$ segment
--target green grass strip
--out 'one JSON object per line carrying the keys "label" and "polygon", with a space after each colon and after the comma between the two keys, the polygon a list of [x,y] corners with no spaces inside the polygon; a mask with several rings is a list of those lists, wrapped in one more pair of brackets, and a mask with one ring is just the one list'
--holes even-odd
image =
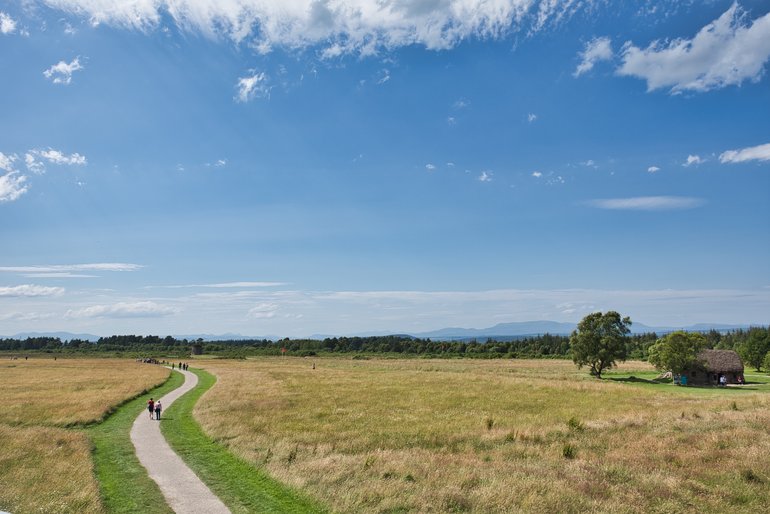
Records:
{"label": "green grass strip", "polygon": [[130,430],[135,419],[145,408],[147,400],[151,397],[157,398],[182,385],[184,378],[180,373],[172,373],[167,381],[161,385],[121,406],[103,422],[85,430],[92,440],[94,467],[104,505],[108,513],[129,513],[164,514],[173,512],[168,506],[157,485],[147,474],[146,470],[137,459],[133,445],[130,439]]}
{"label": "green grass strip", "polygon": [[308,513],[327,512],[319,504],[272,478],[263,470],[232,454],[224,447],[205,435],[200,426],[193,418],[192,411],[199,398],[217,381],[214,376],[204,371],[196,369],[192,370],[200,379],[196,387],[174,402],[170,408],[164,411],[164,419],[161,423],[161,430],[166,439],[174,450],[215,494],[235,513]]}

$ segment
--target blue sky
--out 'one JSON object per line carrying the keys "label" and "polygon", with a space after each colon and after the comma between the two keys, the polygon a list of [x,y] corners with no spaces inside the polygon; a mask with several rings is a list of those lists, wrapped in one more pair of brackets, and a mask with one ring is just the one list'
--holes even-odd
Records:
{"label": "blue sky", "polygon": [[591,311],[613,309],[647,325],[682,326],[698,322],[767,324],[770,311],[770,5],[763,1],[668,1],[486,0],[143,0],[0,0],[0,334],[56,330],[96,333],[180,334],[233,332],[253,336],[427,331],[447,326],[484,327],[503,322],[543,319],[575,322]]}

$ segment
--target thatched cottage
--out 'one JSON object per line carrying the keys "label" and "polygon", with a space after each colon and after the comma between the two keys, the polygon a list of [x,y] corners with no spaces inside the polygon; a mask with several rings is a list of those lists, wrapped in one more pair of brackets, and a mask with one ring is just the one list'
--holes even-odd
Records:
{"label": "thatched cottage", "polygon": [[718,385],[720,376],[724,375],[728,384],[736,384],[743,383],[744,365],[739,355],[734,350],[723,350],[707,349],[701,351],[698,355],[698,363],[692,368],[682,373],[687,379],[687,383],[691,385]]}

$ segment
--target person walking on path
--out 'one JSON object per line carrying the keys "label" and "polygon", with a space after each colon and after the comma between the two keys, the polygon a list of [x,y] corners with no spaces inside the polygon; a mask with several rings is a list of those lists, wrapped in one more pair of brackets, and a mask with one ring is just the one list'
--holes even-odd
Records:
{"label": "person walking on path", "polygon": [[155,403],[153,399],[154,398],[150,398],[148,402],[147,402],[149,414],[149,418],[153,420],[153,415],[155,408]]}
{"label": "person walking on path", "polygon": [[160,420],[161,418],[162,405],[160,400],[156,401],[154,405],[155,417],[156,420]]}

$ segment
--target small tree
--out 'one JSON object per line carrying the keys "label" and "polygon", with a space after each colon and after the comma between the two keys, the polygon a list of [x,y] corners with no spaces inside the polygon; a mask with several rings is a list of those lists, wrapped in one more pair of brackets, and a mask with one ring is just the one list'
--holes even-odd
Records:
{"label": "small tree", "polygon": [[702,333],[690,333],[682,331],[678,331],[669,334],[656,342],[648,351],[648,361],[658,369],[664,371],[671,371],[672,375],[684,372],[684,371],[693,367],[696,363],[698,353],[708,346],[708,340]]}
{"label": "small tree", "polygon": [[764,368],[766,372],[770,372],[770,351],[768,351],[768,352],[765,356],[763,362],[763,368]]}
{"label": "small tree", "polygon": [[600,378],[603,371],[614,367],[617,360],[625,361],[627,353],[627,335],[630,331],[629,327],[632,323],[629,317],[621,318],[620,314],[614,311],[609,311],[605,313],[597,312],[588,315],[582,319],[577,328],[570,336],[570,345],[573,361],[578,367],[589,366],[591,375]]}

